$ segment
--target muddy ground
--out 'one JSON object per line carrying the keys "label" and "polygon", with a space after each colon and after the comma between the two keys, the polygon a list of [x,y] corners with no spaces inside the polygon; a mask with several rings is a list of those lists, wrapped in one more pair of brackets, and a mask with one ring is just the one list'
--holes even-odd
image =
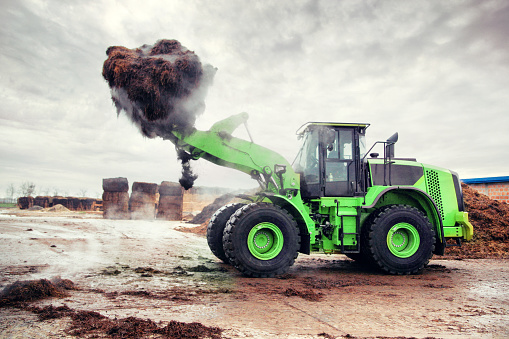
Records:
{"label": "muddy ground", "polygon": [[[30,306],[65,306],[76,311],[94,311],[111,319],[150,319],[160,326],[166,326],[172,321],[201,323],[205,326],[222,329],[221,338],[374,338],[378,337],[425,338],[509,338],[509,259],[433,260],[423,274],[412,276],[389,276],[365,269],[342,255],[300,255],[288,274],[272,279],[251,279],[242,277],[236,270],[218,261],[210,252],[203,236],[176,230],[196,226],[178,222],[127,220],[104,220],[100,215],[76,212],[54,213],[37,211],[12,213],[8,209],[0,212],[0,288],[21,280],[48,279],[59,277],[73,281],[76,287],[64,298],[52,298],[31,302]],[[71,318],[67,317],[40,321],[36,314],[25,307],[2,307],[0,311],[0,338],[52,338],[70,337]]]}

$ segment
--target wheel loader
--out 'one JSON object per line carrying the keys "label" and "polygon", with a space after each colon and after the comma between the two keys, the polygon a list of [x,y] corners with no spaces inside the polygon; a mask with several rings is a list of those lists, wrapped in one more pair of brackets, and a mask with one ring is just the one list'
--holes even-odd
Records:
{"label": "wheel loader", "polygon": [[[173,130],[171,140],[180,151],[186,151],[194,160],[202,158],[218,165],[236,169],[249,175],[260,184],[260,191],[252,196],[241,196],[244,202],[229,204],[221,208],[212,216],[207,229],[207,240],[211,250],[217,258],[237,268],[243,275],[251,277],[272,277],[286,272],[293,264],[299,253],[308,254],[320,251],[327,254],[343,254],[363,264],[372,266],[390,274],[414,274],[423,270],[433,254],[442,255],[448,246],[459,246],[463,240],[471,240],[473,229],[464,206],[460,180],[455,172],[420,163],[413,159],[395,157],[394,146],[398,138],[397,133],[385,141],[376,142],[368,151],[365,142],[365,135],[369,123],[338,123],[310,122],[301,127],[297,133],[302,145],[292,165],[279,154],[253,142],[232,136],[233,131],[248,120],[248,113],[239,113],[216,123],[207,131],[193,130],[185,135]],[[371,152],[376,145],[383,150],[382,154]]]}

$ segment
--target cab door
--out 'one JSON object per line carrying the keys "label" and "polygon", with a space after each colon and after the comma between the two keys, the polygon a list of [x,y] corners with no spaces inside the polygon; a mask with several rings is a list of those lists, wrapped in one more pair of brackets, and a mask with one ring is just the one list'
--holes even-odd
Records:
{"label": "cab door", "polygon": [[321,151],[322,165],[322,181],[324,184],[324,196],[353,196],[355,190],[356,174],[354,159],[354,133],[353,129],[343,128],[338,128],[334,129],[329,129],[329,133],[322,133]]}

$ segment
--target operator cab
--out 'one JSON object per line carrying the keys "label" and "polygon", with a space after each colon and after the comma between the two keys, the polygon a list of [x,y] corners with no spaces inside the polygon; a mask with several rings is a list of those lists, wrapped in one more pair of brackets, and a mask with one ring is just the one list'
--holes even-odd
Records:
{"label": "operator cab", "polygon": [[303,141],[302,146],[292,165],[295,172],[300,174],[301,180],[301,197],[306,198],[312,198],[342,196],[354,196],[364,193],[365,187],[361,167],[361,160],[366,152],[365,141],[365,131],[369,124],[330,123],[311,122],[301,127],[297,133]]}

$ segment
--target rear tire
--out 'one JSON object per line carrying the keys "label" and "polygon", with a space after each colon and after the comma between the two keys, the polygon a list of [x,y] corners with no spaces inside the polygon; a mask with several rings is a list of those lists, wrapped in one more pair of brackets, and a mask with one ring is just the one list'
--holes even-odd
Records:
{"label": "rear tire", "polygon": [[435,233],[430,222],[424,214],[414,207],[403,205],[392,205],[381,208],[374,216],[373,220],[370,225],[365,225],[369,227],[367,252],[374,264],[384,271],[391,274],[414,274],[420,272],[428,263],[433,253],[435,241]]}
{"label": "rear tire", "polygon": [[245,205],[241,203],[232,203],[222,207],[214,213],[209,222],[207,229],[207,241],[210,249],[214,255],[225,263],[229,264],[229,261],[226,256],[223,247],[222,239],[224,230],[227,222],[231,216],[233,214],[240,208]]}
{"label": "rear tire", "polygon": [[245,206],[236,211],[228,221],[223,234],[223,246],[227,258],[243,275],[251,277],[272,277],[276,275],[285,273],[294,262],[297,257],[300,244],[299,230],[295,221],[289,213],[278,206],[266,203],[254,203]]}

